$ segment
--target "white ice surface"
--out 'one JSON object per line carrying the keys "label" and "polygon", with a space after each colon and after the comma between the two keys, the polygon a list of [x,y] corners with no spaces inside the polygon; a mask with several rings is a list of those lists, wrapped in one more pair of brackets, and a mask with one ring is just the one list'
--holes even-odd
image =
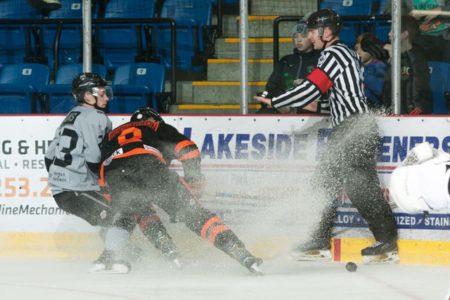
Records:
{"label": "white ice surface", "polygon": [[429,299],[448,300],[450,287],[450,268],[396,265],[359,265],[357,271],[353,273],[347,272],[343,264],[329,263],[294,262],[284,255],[264,263],[265,276],[253,276],[232,260],[224,256],[212,254],[199,260],[184,260],[185,267],[181,270],[169,269],[167,262],[146,259],[134,264],[131,274],[121,275],[92,274],[87,272],[91,262],[87,259],[74,261],[62,260],[0,259],[0,300],[32,300],[47,299],[69,300],[92,299],[98,300],[109,299],[140,300],[146,299],[159,300],[188,300],[211,299],[217,300],[286,299],[397,299]]}

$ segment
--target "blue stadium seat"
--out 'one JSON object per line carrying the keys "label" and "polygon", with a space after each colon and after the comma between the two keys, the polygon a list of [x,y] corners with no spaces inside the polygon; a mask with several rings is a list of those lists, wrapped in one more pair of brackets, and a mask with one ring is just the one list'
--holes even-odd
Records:
{"label": "blue stadium seat", "polygon": [[[176,52],[177,50],[176,65],[177,69],[197,72],[198,71],[203,71],[205,67],[195,61],[205,53],[205,41],[208,37],[208,31],[211,25],[212,19],[212,8],[213,4],[211,0],[167,0],[163,3],[160,16],[174,18],[176,21]],[[172,63],[170,55],[170,33],[168,28],[161,25],[156,32],[156,51],[162,62],[169,69]]]}
{"label": "blue stadium seat", "polygon": [[387,9],[386,4],[387,6],[387,1],[385,0],[374,0],[373,3],[373,14],[376,15],[382,15],[386,14]]}
{"label": "blue stadium seat", "polygon": [[372,13],[373,0],[323,0],[320,4],[320,8],[323,9],[327,8],[331,9],[335,11],[342,16],[370,16]]}
{"label": "blue stadium seat", "polygon": [[31,7],[25,0],[0,0],[0,19],[18,19],[22,20],[27,19],[40,19],[41,15],[40,11]]}
{"label": "blue stadium seat", "polygon": [[[76,103],[71,93],[71,84],[73,79],[79,74],[83,72],[83,65],[77,63],[73,64],[62,65],[59,69],[56,74],[55,83],[47,86],[44,90],[44,94],[46,95],[46,99],[47,111],[51,113],[66,113],[72,108],[76,105]],[[106,77],[106,67],[102,65],[96,64],[92,64],[92,71],[100,75],[104,78]]]}
{"label": "blue stadium seat", "polygon": [[12,65],[4,65],[0,74],[0,113],[14,114],[15,113],[24,114],[28,113],[43,112],[43,108],[40,104],[38,108],[38,99],[40,99],[40,95],[49,81],[50,72],[47,66],[42,64],[14,64]]}
{"label": "blue stadium seat", "polygon": [[[61,35],[57,45],[58,65],[78,63],[82,61],[82,25],[81,24],[64,24],[62,27]],[[49,13],[49,19],[71,19],[82,20],[82,0],[61,0],[62,7]],[[49,24],[44,26],[43,42],[45,55],[48,59],[48,64],[53,66],[54,60],[54,55],[55,55],[53,47],[55,41],[57,29],[57,25],[53,24]]]}
{"label": "blue stadium seat", "polygon": [[[135,59],[139,52],[142,45],[137,42],[145,39],[142,28],[146,26],[145,24],[124,24],[102,24],[100,28],[100,40],[101,54],[104,58],[105,64],[109,70],[113,70],[123,64],[135,63]],[[153,0],[130,0],[126,1],[118,0],[110,0],[106,5],[104,19],[116,18],[121,19],[155,18],[155,4]]]}
{"label": "blue stadium seat", "polygon": [[391,29],[391,23],[390,21],[376,20],[373,23],[374,28],[374,32],[376,36],[382,43],[386,43],[390,42],[389,39],[389,33]]}
{"label": "blue stadium seat", "polygon": [[428,64],[430,71],[430,88],[432,93],[433,101],[433,114],[448,114],[449,112],[446,98],[445,94],[450,91],[450,63],[437,61],[429,61]]}
{"label": "blue stadium seat", "polygon": [[358,22],[353,22],[347,21],[349,22],[344,22],[343,26],[339,35],[341,41],[343,42],[352,49],[353,49],[356,41],[357,36],[361,33],[361,24]]}
{"label": "blue stadium seat", "polygon": [[134,63],[125,65],[119,66],[114,74],[112,87],[114,94],[114,98],[108,105],[110,113],[131,113],[140,107],[150,106],[159,111],[158,99],[164,90],[165,76],[165,68],[162,64],[148,63]]}
{"label": "blue stadium seat", "polygon": [[[60,40],[59,38],[57,52],[59,65],[77,63],[82,62],[82,26],[74,24],[64,25],[61,31]],[[54,60],[54,55],[55,55],[53,47],[55,41],[56,35],[56,27],[51,26],[47,26],[44,30],[45,30],[44,37],[45,51],[45,55],[48,57],[49,65],[52,65]]]}
{"label": "blue stadium seat", "polygon": [[[10,64],[23,63],[26,59],[32,56],[34,49],[33,41],[32,37],[35,26],[26,25],[0,24],[0,64]],[[0,0],[0,19],[5,20],[27,20],[40,19],[41,15],[39,11],[31,7],[26,1],[10,0]]]}
{"label": "blue stadium seat", "polygon": [[109,0],[106,6],[104,18],[150,18],[154,17],[155,13],[155,0],[129,0],[125,1],[121,0]]}
{"label": "blue stadium seat", "polygon": [[60,0],[61,4],[61,8],[59,9],[54,10],[49,13],[49,18],[52,19],[81,19],[82,17],[82,0]]}

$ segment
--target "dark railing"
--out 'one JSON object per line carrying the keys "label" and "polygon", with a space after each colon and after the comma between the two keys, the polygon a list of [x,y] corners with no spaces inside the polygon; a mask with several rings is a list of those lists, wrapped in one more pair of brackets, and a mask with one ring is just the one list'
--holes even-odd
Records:
{"label": "dark railing", "polygon": [[[300,20],[304,16],[279,16],[274,20],[273,27],[273,62],[274,66],[278,62],[279,58],[279,40],[280,36],[279,31],[279,27],[280,23],[285,22],[291,22]],[[354,22],[358,21],[362,22],[366,22],[369,24],[376,21],[385,21],[387,22],[392,19],[390,15],[380,15],[376,16],[342,16],[341,18],[345,26],[346,21],[350,22],[350,21]]]}
{"label": "dark railing", "polygon": [[[169,24],[171,35],[171,62],[172,60],[170,75],[171,90],[170,95],[170,100],[172,105],[176,100],[176,39],[175,20],[171,18],[146,18],[142,19],[93,19],[92,21],[93,25],[110,24]],[[59,48],[59,44],[63,27],[70,24],[82,24],[82,20],[78,19],[47,19],[25,20],[0,20],[0,25],[27,25],[31,26],[36,25],[57,25],[55,37],[53,43],[53,50],[54,60],[52,68],[52,78],[53,80],[58,68]],[[94,40],[93,45],[94,47]]]}

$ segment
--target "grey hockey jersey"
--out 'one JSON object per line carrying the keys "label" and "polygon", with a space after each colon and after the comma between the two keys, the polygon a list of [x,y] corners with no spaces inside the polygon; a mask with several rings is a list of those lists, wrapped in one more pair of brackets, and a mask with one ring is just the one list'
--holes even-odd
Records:
{"label": "grey hockey jersey", "polygon": [[58,128],[45,156],[46,160],[52,161],[49,170],[48,183],[53,195],[66,191],[97,191],[100,189],[98,183],[98,175],[93,172],[89,166],[99,164],[101,160],[100,144],[106,133],[110,131],[112,127],[111,121],[102,111],[81,106],[77,106],[71,110]]}

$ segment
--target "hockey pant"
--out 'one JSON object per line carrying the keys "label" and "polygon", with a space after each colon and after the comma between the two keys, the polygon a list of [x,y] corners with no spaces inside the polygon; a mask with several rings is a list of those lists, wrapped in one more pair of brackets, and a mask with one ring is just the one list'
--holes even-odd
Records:
{"label": "hockey pant", "polygon": [[[154,245],[154,238],[159,231],[167,232],[155,212],[150,206],[139,215],[133,214],[119,214],[112,204],[112,200],[109,195],[101,192],[93,191],[72,192],[66,191],[53,196],[59,208],[68,213],[78,216],[93,226],[111,227],[112,226],[118,227],[127,231],[131,234],[137,222],[143,232]],[[101,232],[102,235],[106,232]]]}
{"label": "hockey pant", "polygon": [[104,226],[102,227],[116,226],[125,229],[129,231],[130,222],[134,224],[134,221],[131,216],[126,216],[118,215],[113,209],[109,195],[94,191],[82,191],[78,192],[68,191],[54,195],[54,198],[59,208],[60,208],[66,212],[77,216],[83,219],[93,226]]}
{"label": "hockey pant", "polygon": [[243,244],[229,227],[215,214],[201,206],[195,198],[189,191],[187,185],[175,172],[171,172],[166,165],[150,154],[143,154],[113,160],[109,165],[104,167],[104,175],[114,201],[114,206],[123,213],[139,214],[153,204],[165,211],[171,219],[182,222],[192,231],[204,239],[208,240],[219,249],[229,254],[228,249],[232,247],[245,248]]}

